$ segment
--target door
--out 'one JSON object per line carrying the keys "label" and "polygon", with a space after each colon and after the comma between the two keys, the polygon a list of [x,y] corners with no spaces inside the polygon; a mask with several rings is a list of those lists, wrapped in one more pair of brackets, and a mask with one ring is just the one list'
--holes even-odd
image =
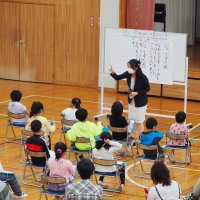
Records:
{"label": "door", "polygon": [[20,80],[29,81],[53,83],[54,61],[54,6],[48,5],[24,4],[20,4],[20,39],[21,43],[20,50]]}
{"label": "door", "polygon": [[60,1],[59,18],[59,28],[60,26],[62,31],[58,31],[58,46],[56,42],[58,51],[57,58],[57,66],[60,70],[55,71],[55,83],[61,83],[73,85],[92,87],[98,87],[98,77],[99,69],[98,71],[99,59],[99,28],[98,19],[100,12],[100,0],[68,0],[66,1]]}
{"label": "door", "polygon": [[0,2],[0,78],[19,80],[19,4],[17,3]]}

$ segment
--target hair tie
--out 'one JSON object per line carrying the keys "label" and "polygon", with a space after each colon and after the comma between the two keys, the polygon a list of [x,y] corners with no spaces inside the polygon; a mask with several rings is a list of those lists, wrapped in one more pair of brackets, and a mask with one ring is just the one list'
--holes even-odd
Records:
{"label": "hair tie", "polygon": [[61,149],[57,149],[57,152],[62,153],[62,150]]}

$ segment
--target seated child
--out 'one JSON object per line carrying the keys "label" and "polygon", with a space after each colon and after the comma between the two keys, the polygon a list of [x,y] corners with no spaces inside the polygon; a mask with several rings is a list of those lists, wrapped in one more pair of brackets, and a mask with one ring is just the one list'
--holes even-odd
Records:
{"label": "seated child", "polygon": [[[42,133],[41,129],[42,127],[42,123],[38,120],[33,120],[31,123],[31,130],[33,131],[33,135],[26,140],[26,145],[28,150],[36,152],[46,152],[47,160],[50,156],[49,150],[48,148],[44,140],[44,139],[41,138]],[[36,165],[40,165],[44,166],[46,164],[46,160],[44,156],[44,158],[31,157],[32,162]]]}
{"label": "seated child", "polygon": [[[73,176],[75,172],[75,169],[71,162],[72,161],[66,160],[65,159],[67,148],[67,147],[64,143],[60,142],[57,142],[55,145],[54,149],[56,157],[54,158],[49,158],[48,162],[47,163],[48,168],[50,171],[49,177],[50,176],[65,177],[66,179],[66,184],[70,183],[73,179]],[[61,188],[55,188],[55,191],[60,191]],[[64,189],[65,191],[65,186]]]}
{"label": "seated child", "polygon": [[71,103],[70,108],[67,108],[62,111],[60,115],[65,119],[68,120],[77,121],[77,119],[75,115],[75,113],[81,106],[81,100],[78,98],[73,98]]}
{"label": "seated child", "polygon": [[80,121],[78,122],[72,126],[70,130],[67,132],[67,136],[70,141],[75,142],[75,147],[76,148],[79,150],[89,150],[90,148],[90,144],[86,143],[77,143],[76,140],[77,137],[81,137],[90,138],[90,140],[92,148],[96,147],[95,146],[95,141],[94,137],[100,135],[100,134],[102,131],[102,126],[101,122],[98,121],[97,124],[87,121],[87,117],[88,113],[86,109],[81,108],[77,110],[75,114],[77,119]]}
{"label": "seated child", "polygon": [[31,107],[30,118],[28,120],[26,127],[27,130],[30,130],[31,122],[34,120],[39,120],[42,124],[42,130],[44,133],[44,137],[48,147],[51,149],[51,142],[50,133],[54,132],[56,129],[54,122],[49,122],[46,117],[43,116],[44,110],[43,104],[40,102],[33,102]]}
{"label": "seated child", "polygon": [[[125,117],[123,115],[122,117],[123,111],[123,104],[121,102],[117,101],[113,103],[111,110],[111,114],[109,118],[110,124],[113,127],[124,128],[128,126],[128,123]],[[127,138],[127,132],[123,133],[112,132],[112,138],[115,140],[122,140]]]}
{"label": "seated child", "polygon": [[53,184],[50,186],[49,184],[49,189],[53,190],[54,191],[65,191],[65,186],[73,180],[73,176],[75,172],[75,169],[70,160],[65,160],[65,159],[67,147],[64,143],[60,142],[58,142],[57,144],[56,142],[54,149],[56,158],[49,158],[49,159],[47,163],[48,168],[50,171],[50,172],[49,176],[54,177],[65,177],[66,179],[66,183],[65,185]]}
{"label": "seated child", "polygon": [[[93,157],[99,159],[110,160],[114,160],[114,158],[113,153],[121,149],[123,145],[117,142],[111,141],[112,140],[112,136],[107,132],[102,132],[98,141],[96,141],[96,146],[93,150]],[[104,166],[96,165],[95,163],[95,171],[100,172],[107,174],[111,173],[111,174],[116,172],[116,166]],[[123,165],[120,170],[121,187],[122,189],[125,183],[125,169]],[[104,176],[100,176],[98,183],[102,188],[107,188],[108,186],[103,182],[104,178]]]}
{"label": "seated child", "polygon": [[[18,199],[22,198],[26,198],[28,195],[22,192],[21,189],[21,188],[18,182],[16,177],[15,176],[13,171],[13,173],[11,172],[4,171],[4,170],[2,166],[0,161],[0,181],[7,182],[11,188],[14,193],[14,198]],[[0,195],[0,199],[7,199],[4,197],[5,198],[1,198],[1,193]],[[0,192],[1,190],[1,185],[0,187]],[[2,185],[3,187],[3,184]],[[3,194],[2,195],[3,197]]]}
{"label": "seated child", "polygon": [[[156,119],[152,117],[151,117],[146,120],[146,132],[142,132],[139,137],[141,144],[146,145],[144,146],[158,145],[158,149],[160,156],[160,158],[164,158],[164,156],[163,149],[160,147],[159,142],[163,137],[163,134],[159,133],[161,132],[156,131],[156,127],[158,123]],[[144,153],[146,157],[151,158],[156,158],[157,156],[157,151],[155,150],[144,150]]]}
{"label": "seated child", "polygon": [[[15,114],[27,114],[27,110],[26,106],[25,106],[20,102],[22,97],[22,93],[18,90],[13,90],[10,94],[11,100],[13,101],[9,102],[8,107],[8,111]],[[12,123],[16,123],[21,124],[25,126],[27,122],[27,118],[18,119],[14,119],[13,117],[12,121],[13,119]]]}
{"label": "seated child", "polygon": [[[175,116],[176,123],[172,124],[170,128],[169,132],[173,134],[187,134],[187,135],[189,134],[188,129],[185,123],[186,115],[186,113],[181,111],[179,112],[177,112]],[[167,141],[167,145],[172,146],[187,146],[188,142],[185,140],[179,140],[168,138]],[[170,160],[175,160],[174,155],[174,151],[173,149],[170,153]]]}
{"label": "seated child", "polygon": [[77,182],[71,183],[73,184],[68,184],[66,189],[65,194],[64,200],[99,200],[103,199],[102,188],[99,186],[94,185],[90,179],[93,174],[94,170],[94,165],[91,160],[87,159],[82,159],[84,160],[79,161],[77,165],[77,169],[81,179]]}

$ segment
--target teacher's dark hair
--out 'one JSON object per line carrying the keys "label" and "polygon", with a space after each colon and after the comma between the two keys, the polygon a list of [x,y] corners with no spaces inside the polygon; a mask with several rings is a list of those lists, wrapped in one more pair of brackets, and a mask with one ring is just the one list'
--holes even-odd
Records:
{"label": "teacher's dark hair", "polygon": [[154,163],[154,164],[151,169],[151,178],[154,184],[162,184],[162,186],[167,186],[171,185],[171,181],[170,174],[169,170],[163,162],[158,162]]}
{"label": "teacher's dark hair", "polygon": [[138,74],[138,76],[142,75],[142,71],[140,67],[141,62],[139,62],[141,61],[136,59],[132,59],[128,62],[131,66],[133,70],[134,69],[137,68],[136,75],[137,76]]}

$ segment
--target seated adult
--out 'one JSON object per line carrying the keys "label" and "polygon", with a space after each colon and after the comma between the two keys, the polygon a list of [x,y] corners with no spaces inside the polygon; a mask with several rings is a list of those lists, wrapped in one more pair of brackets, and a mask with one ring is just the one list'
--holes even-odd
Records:
{"label": "seated adult", "polygon": [[90,138],[90,140],[92,148],[96,147],[95,146],[95,138],[93,137],[100,135],[102,131],[102,126],[101,122],[97,122],[97,124],[87,121],[87,119],[88,113],[86,109],[81,108],[77,110],[75,114],[77,119],[80,121],[76,123],[75,123],[67,133],[67,136],[70,141],[75,142],[75,147],[76,148],[79,150],[89,150],[90,148],[90,144],[86,143],[77,143],[76,140],[77,137],[81,137]]}
{"label": "seated adult", "polygon": [[102,194],[102,188],[99,186],[94,185],[90,180],[95,168],[94,165],[91,160],[87,159],[82,159],[84,160],[79,161],[77,165],[77,169],[81,179],[79,182],[70,184],[67,186],[65,194],[65,200],[101,200],[103,195]]}
{"label": "seated adult", "polygon": [[147,199],[148,200],[169,200],[176,199],[176,200],[180,199],[181,190],[179,184],[175,181],[171,180],[169,171],[165,164],[162,162],[155,162],[151,169],[151,178],[154,184],[155,185],[151,187],[148,192]]}
{"label": "seated adult", "polygon": [[[42,124],[39,120],[35,120],[31,122],[31,130],[33,131],[33,135],[26,140],[27,149],[34,152],[46,152],[47,160],[50,156],[49,150],[48,148],[45,141],[42,137],[42,133],[41,128],[42,128]],[[41,165],[41,166],[45,165],[46,161],[45,157],[41,158],[35,157],[31,157],[33,164],[37,165]]]}
{"label": "seated adult", "polygon": [[6,185],[7,184],[1,181],[0,182],[0,199],[5,200],[10,200],[11,199],[11,195],[10,195],[8,186]]}
{"label": "seated adult", "polygon": [[10,200],[11,198],[11,196],[9,192],[9,188],[7,186],[4,182],[6,182],[11,188],[14,194],[14,198],[20,199],[21,198],[26,198],[28,195],[22,192],[19,184],[16,177],[15,177],[14,173],[10,172],[4,170],[3,167],[0,161],[0,199],[3,200]]}

